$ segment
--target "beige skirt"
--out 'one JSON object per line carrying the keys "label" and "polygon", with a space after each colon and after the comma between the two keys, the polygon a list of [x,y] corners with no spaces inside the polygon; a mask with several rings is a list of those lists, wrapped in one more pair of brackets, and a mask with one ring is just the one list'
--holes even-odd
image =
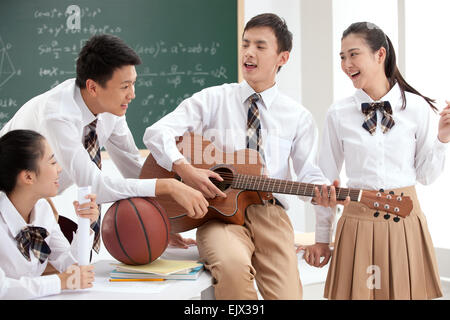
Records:
{"label": "beige skirt", "polygon": [[345,207],[344,212],[337,225],[335,240],[335,247],[328,273],[323,297],[331,299],[431,299],[443,296],[434,249],[427,225],[426,219],[421,210],[414,187],[408,187],[394,190],[396,195],[402,192],[413,200],[414,208],[410,215],[406,218],[401,218],[399,222],[394,222],[392,214],[389,220],[383,218],[384,212],[380,211],[379,217],[374,217],[375,210],[366,207],[359,203],[351,203]]}

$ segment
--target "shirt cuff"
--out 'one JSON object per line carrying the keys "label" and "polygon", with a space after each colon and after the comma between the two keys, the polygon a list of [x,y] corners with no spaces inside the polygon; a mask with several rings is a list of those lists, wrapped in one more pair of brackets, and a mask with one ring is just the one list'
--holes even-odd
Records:
{"label": "shirt cuff", "polygon": [[316,215],[315,239],[316,242],[325,243],[330,243],[331,241],[333,229],[333,224],[335,217],[335,213],[333,209],[329,208],[325,208],[321,206],[315,206],[314,208]]}
{"label": "shirt cuff", "polygon": [[448,146],[450,143],[444,143],[439,140],[439,138],[436,138],[434,145],[434,147],[435,147],[437,151],[444,152],[447,150]]}
{"label": "shirt cuff", "polygon": [[46,292],[40,292],[43,294],[40,296],[44,296],[57,294],[61,293],[61,281],[58,275],[54,275],[42,276],[44,291]]}
{"label": "shirt cuff", "polygon": [[149,145],[149,149],[151,153],[155,159],[158,165],[170,172],[172,171],[172,167],[174,162],[180,159],[184,158],[183,154],[180,152],[176,144],[172,145],[164,145],[160,148],[162,149],[153,150],[154,147],[150,146]]}
{"label": "shirt cuff", "polygon": [[315,236],[315,242],[318,243],[331,243],[332,234],[332,230],[328,228],[322,228],[316,227]]}
{"label": "shirt cuff", "polygon": [[169,157],[170,165],[168,162],[166,170],[167,169],[170,172],[172,172],[173,168],[173,165],[176,161],[186,158],[177,150],[170,154],[169,153]]}

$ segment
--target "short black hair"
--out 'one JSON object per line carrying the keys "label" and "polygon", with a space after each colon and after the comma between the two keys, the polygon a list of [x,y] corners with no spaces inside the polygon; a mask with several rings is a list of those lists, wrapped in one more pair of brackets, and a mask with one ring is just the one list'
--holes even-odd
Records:
{"label": "short black hair", "polygon": [[0,190],[6,193],[10,193],[15,188],[18,174],[24,170],[32,171],[39,175],[38,159],[39,160],[43,158],[45,150],[43,141],[46,139],[40,134],[31,130],[13,130],[0,137]]}
{"label": "short black hair", "polygon": [[127,65],[138,65],[142,63],[141,59],[134,50],[127,45],[118,37],[113,35],[104,34],[92,36],[86,43],[81,50],[78,57],[76,67],[76,85],[80,88],[85,88],[87,79],[91,79],[99,83],[102,87],[106,87],[106,82],[111,79],[115,70]]}
{"label": "short black hair", "polygon": [[245,26],[244,32],[250,29],[258,27],[268,27],[272,29],[276,37],[278,46],[278,53],[285,51],[292,51],[292,40],[293,36],[291,32],[289,31],[285,20],[274,14],[270,13],[264,13],[256,16],[249,20]]}

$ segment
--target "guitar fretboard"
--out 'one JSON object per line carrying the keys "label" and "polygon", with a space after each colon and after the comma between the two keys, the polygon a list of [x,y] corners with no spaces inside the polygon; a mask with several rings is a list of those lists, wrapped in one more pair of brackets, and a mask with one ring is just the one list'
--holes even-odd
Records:
{"label": "guitar fretboard", "polygon": [[[320,192],[322,188],[321,185],[291,181],[269,178],[260,176],[256,176],[237,174],[234,178],[230,188],[238,189],[276,193],[298,195],[300,196],[315,197],[315,187],[318,187]],[[337,200],[345,200],[348,195],[352,201],[359,201],[359,198],[361,190],[358,189],[342,188],[337,187],[336,190],[336,196]],[[328,198],[330,195],[330,190],[328,187]]]}

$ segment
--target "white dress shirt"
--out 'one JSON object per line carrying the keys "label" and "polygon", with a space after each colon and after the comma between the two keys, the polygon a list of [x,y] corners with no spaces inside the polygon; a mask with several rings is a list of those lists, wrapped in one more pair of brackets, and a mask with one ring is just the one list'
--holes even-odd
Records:
{"label": "white dress shirt", "polygon": [[[71,245],[61,231],[50,206],[45,199],[39,200],[32,211],[30,217],[30,222],[28,225],[23,218],[8,198],[5,193],[0,192],[0,299],[28,299],[61,293],[61,285],[59,277],[55,275],[41,276],[49,262],[60,272],[66,271],[68,267],[77,262],[77,234],[75,234]],[[45,228],[50,235],[44,240],[52,250],[48,258],[42,265],[30,249],[30,262],[25,258],[17,247],[17,242],[14,237],[26,226],[36,226]],[[94,232],[92,231],[89,239],[92,247],[94,236]]]}
{"label": "white dress shirt", "polygon": [[[207,139],[214,142],[216,147],[227,152],[232,152],[246,148],[247,117],[249,106],[249,97],[256,92],[245,81],[239,84],[235,83],[207,88],[197,93],[185,100],[171,113],[167,115],[146,130],[143,141],[150,151],[159,165],[169,171],[172,171],[172,164],[183,157],[176,147],[175,137],[181,136],[188,131],[202,135]],[[261,97],[257,104],[259,110],[262,135],[262,141],[268,176],[272,178],[292,180],[289,163],[291,157],[297,181],[321,184],[327,182],[316,163],[318,133],[311,113],[301,105],[280,92],[276,85],[260,93]],[[288,206],[285,196],[277,194],[276,196],[287,210]]]}
{"label": "white dress shirt", "polygon": [[139,160],[139,153],[127,124],[125,116],[119,117],[109,113],[102,113],[97,116],[97,134],[100,147],[104,146],[111,158],[117,166],[123,177],[112,177],[102,173],[91,159],[84,147],[83,142],[85,134],[85,127],[96,118],[84,103],[79,89],[75,84],[75,79],[69,79],[45,93],[33,98],[20,108],[11,120],[0,130],[0,136],[12,130],[19,129],[27,129],[39,132],[46,138],[53,150],[56,158],[62,168],[59,181],[60,185],[59,194],[73,184],[80,186],[92,186],[92,192],[97,194],[97,203],[110,202],[125,198],[139,196],[155,196],[155,179],[138,179],[141,168]]}
{"label": "white dress shirt", "polygon": [[[442,143],[438,140],[436,126],[432,125],[439,119],[424,99],[417,95],[406,92],[407,108],[402,110],[401,92],[397,83],[380,101],[389,101],[392,107],[395,124],[387,133],[383,134],[380,125],[383,113],[377,110],[377,128],[373,136],[362,127],[364,120],[364,115],[361,110],[361,103],[374,102],[363,90],[357,90],[354,95],[333,104],[327,113],[322,142],[319,155],[319,161],[320,167],[327,178],[331,180],[338,179],[344,162],[346,173],[348,179],[347,186],[353,188],[374,190],[399,188],[415,185],[417,181],[423,184],[431,184],[443,170],[445,162],[445,153],[447,144]],[[334,218],[325,214],[328,210],[317,208],[318,214],[316,224],[318,229],[330,229]]]}

